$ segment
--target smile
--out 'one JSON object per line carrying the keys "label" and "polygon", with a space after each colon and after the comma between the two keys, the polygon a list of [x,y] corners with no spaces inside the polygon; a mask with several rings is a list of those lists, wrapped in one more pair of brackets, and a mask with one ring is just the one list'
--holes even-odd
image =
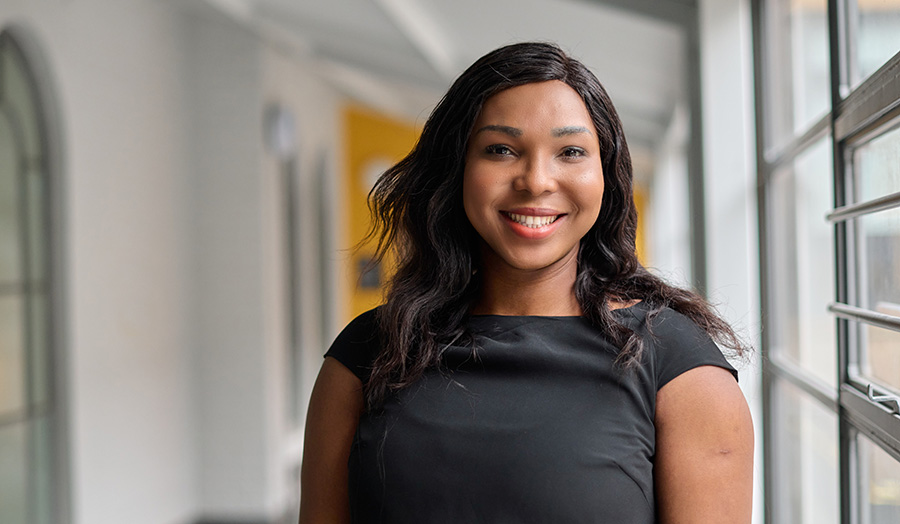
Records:
{"label": "smile", "polygon": [[556,221],[561,215],[538,216],[518,214],[514,213],[504,212],[502,213],[511,220],[519,224],[529,228],[535,229],[549,225]]}

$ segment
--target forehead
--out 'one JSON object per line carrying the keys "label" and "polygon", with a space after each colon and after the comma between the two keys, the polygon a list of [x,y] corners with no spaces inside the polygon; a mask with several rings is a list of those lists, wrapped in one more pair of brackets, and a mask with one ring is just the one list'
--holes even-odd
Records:
{"label": "forehead", "polygon": [[476,121],[476,126],[487,124],[520,125],[530,124],[535,125],[547,124],[557,126],[583,125],[593,130],[592,118],[580,95],[568,85],[558,80],[526,84],[507,89],[493,95],[486,100]]}

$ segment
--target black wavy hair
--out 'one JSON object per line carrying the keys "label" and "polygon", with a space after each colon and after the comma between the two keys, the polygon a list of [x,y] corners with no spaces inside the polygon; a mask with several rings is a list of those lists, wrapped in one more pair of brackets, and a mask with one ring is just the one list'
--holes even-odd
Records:
{"label": "black wavy hair", "polygon": [[386,288],[385,302],[376,312],[382,351],[375,360],[364,390],[368,409],[378,408],[389,394],[411,384],[427,369],[439,364],[441,350],[449,344],[472,344],[464,322],[480,293],[478,236],[466,217],[461,198],[466,151],[472,128],[486,99],[501,91],[524,84],[556,80],[566,83],[582,97],[598,134],[605,187],[598,219],[581,241],[578,258],[575,294],[583,314],[620,350],[617,361],[626,368],[639,364],[644,346],[640,337],[616,321],[609,307],[609,301],[643,300],[649,307],[648,319],[667,306],[687,316],[723,345],[742,353],[743,345],[729,325],[719,317],[706,300],[693,292],[668,285],[639,264],[635,250],[637,214],[632,191],[632,164],[621,123],[610,98],[596,77],[582,64],[551,43],[533,42],[507,45],[482,56],[458,78],[432,112],[413,151],[382,175],[368,196],[374,222],[368,240],[377,239],[376,260],[380,260],[391,251],[398,265]]}

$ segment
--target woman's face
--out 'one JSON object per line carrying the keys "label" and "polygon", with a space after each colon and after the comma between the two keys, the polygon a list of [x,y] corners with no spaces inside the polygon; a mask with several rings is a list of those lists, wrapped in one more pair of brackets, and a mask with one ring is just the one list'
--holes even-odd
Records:
{"label": "woman's face", "polygon": [[581,98],[571,87],[560,81],[549,81],[518,86],[502,91],[487,99],[473,127],[467,150],[463,184],[463,203],[467,217],[483,241],[483,265],[501,270],[540,270],[576,261],[579,242],[596,221],[600,210],[604,185],[598,138],[589,113]]}

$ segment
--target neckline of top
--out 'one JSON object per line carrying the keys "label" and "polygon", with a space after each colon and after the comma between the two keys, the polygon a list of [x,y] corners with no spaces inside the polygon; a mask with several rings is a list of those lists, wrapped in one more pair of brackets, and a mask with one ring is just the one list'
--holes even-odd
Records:
{"label": "neckline of top", "polygon": [[[582,315],[512,315],[490,314],[474,314],[467,317],[470,319],[548,319],[555,320],[578,319],[582,319],[587,318]],[[627,312],[634,309],[638,309],[639,305],[642,309],[645,302],[641,300],[632,305],[611,310],[613,312]]]}

